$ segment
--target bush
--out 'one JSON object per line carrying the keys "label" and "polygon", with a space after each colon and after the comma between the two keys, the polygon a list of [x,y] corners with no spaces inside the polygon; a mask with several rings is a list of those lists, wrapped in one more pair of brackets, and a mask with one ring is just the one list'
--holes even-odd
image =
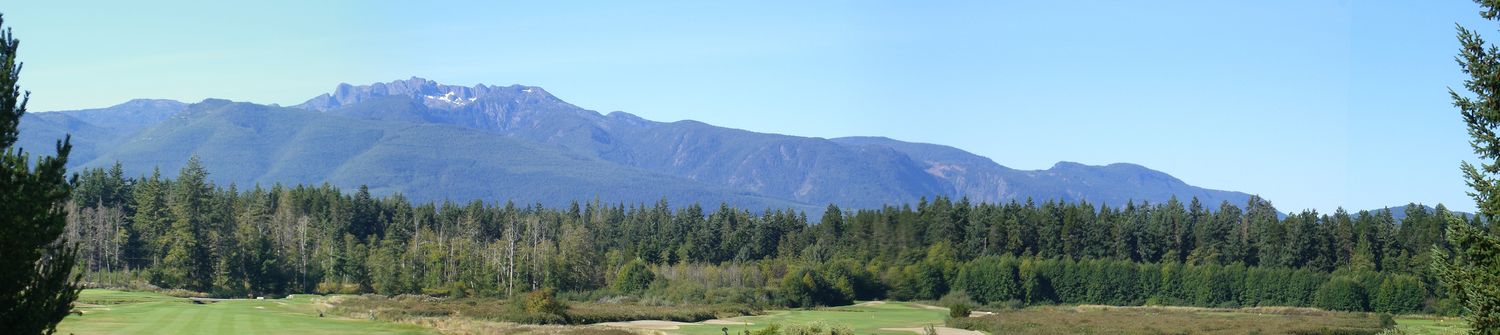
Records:
{"label": "bush", "polygon": [[948,314],[950,318],[962,318],[967,317],[970,315],[972,308],[969,304],[963,303],[955,303],[957,304],[950,305]]}
{"label": "bush", "polygon": [[1387,313],[1380,313],[1379,318],[1381,327],[1387,329],[1394,328],[1397,324],[1392,315]]}
{"label": "bush", "polygon": [[772,324],[754,332],[753,335],[779,335],[781,332],[781,326],[778,324]]}
{"label": "bush", "polygon": [[853,335],[855,334],[850,327],[844,325],[834,324],[823,322],[810,322],[812,323],[790,325],[782,328],[780,334],[785,335]]}
{"label": "bush", "polygon": [[614,280],[613,287],[616,291],[624,293],[638,293],[649,288],[655,276],[643,260],[637,258],[623,266],[616,275]]}
{"label": "bush", "polygon": [[[554,321],[554,318],[566,320],[567,306],[557,300],[555,296],[555,291],[550,288],[544,288],[542,289],[533,291],[525,295],[524,300],[522,304],[524,312],[529,316],[533,316],[550,321]],[[559,323],[557,322],[539,322],[542,323]]]}
{"label": "bush", "polygon": [[1315,300],[1317,307],[1329,310],[1348,311],[1368,311],[1368,299],[1363,285],[1358,281],[1345,277],[1337,277],[1323,284],[1317,291]]}

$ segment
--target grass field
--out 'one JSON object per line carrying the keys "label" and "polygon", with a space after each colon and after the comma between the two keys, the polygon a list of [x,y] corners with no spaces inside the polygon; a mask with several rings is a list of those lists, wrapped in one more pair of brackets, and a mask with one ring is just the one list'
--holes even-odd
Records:
{"label": "grass field", "polygon": [[78,301],[79,309],[85,314],[68,316],[59,326],[58,334],[216,334],[220,335],[247,334],[349,334],[373,335],[394,334],[430,334],[428,330],[419,326],[317,316],[320,309],[325,309],[316,296],[297,295],[294,299],[234,300],[205,304],[195,304],[187,299],[150,293],[92,290],[84,290]]}
{"label": "grass field", "polygon": [[1449,318],[1398,317],[1396,320],[1398,325],[1397,327],[1406,335],[1458,335],[1467,334],[1466,324],[1462,320]]}

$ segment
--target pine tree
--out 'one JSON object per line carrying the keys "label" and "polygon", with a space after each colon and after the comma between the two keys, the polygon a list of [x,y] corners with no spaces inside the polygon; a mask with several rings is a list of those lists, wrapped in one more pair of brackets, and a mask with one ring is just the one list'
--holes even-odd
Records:
{"label": "pine tree", "polygon": [[28,154],[13,146],[19,135],[18,126],[25,109],[29,93],[22,93],[17,83],[22,65],[15,60],[18,43],[8,29],[0,30],[0,334],[52,334],[57,323],[66,317],[80,290],[76,283],[81,275],[71,274],[77,259],[77,248],[63,236],[67,220],[63,205],[70,197],[70,187],[65,168],[71,147],[68,137],[56,143],[57,156],[40,158],[32,163]]}
{"label": "pine tree", "polygon": [[[1450,95],[1460,111],[1472,139],[1470,143],[1475,152],[1483,162],[1477,167],[1467,162],[1460,164],[1467,183],[1474,190],[1468,194],[1476,200],[1479,214],[1487,221],[1493,222],[1500,213],[1500,180],[1496,176],[1500,171],[1500,138],[1495,134],[1500,125],[1500,49],[1486,43],[1480,35],[1458,25],[1458,38],[1462,45],[1457,61],[1469,77],[1463,86],[1475,96],[1464,96],[1450,89]],[[1500,334],[1500,239],[1486,234],[1479,229],[1459,220],[1454,220],[1449,226],[1448,239],[1454,253],[1449,255],[1435,248],[1433,267],[1438,276],[1463,307],[1472,332],[1478,334]],[[1500,1],[1488,0],[1475,0],[1482,6],[1481,17],[1490,20],[1500,19]]]}

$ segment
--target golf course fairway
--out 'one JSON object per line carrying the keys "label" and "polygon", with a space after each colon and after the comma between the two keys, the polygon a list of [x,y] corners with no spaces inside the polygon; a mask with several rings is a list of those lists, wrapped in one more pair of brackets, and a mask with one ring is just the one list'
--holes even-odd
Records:
{"label": "golf course fairway", "polygon": [[395,334],[432,334],[429,330],[418,326],[365,320],[358,320],[319,316],[320,304],[314,300],[317,296],[297,295],[290,299],[269,299],[263,300],[241,299],[197,304],[186,298],[180,298],[151,293],[91,289],[83,291],[77,302],[82,315],[70,315],[59,325],[57,334],[210,334],[225,335],[248,334],[351,334],[372,335]]}

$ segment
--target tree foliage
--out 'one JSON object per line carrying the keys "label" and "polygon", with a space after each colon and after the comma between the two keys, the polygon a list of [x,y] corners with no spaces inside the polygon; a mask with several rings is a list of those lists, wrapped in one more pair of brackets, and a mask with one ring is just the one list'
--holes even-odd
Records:
{"label": "tree foliage", "polygon": [[626,264],[621,268],[615,277],[613,287],[617,291],[627,293],[638,293],[647,289],[655,278],[653,274],[645,262],[638,258]]}
{"label": "tree foliage", "polygon": [[0,152],[0,204],[0,333],[15,334],[49,334],[55,331],[56,324],[66,317],[79,292],[78,277],[73,272],[77,257],[77,248],[72,246],[64,235],[68,219],[65,204],[70,197],[71,187],[68,182],[65,168],[71,147],[67,138],[57,142],[57,156],[39,158],[33,162],[27,153],[13,147],[19,133],[18,126],[25,109],[29,93],[22,93],[18,85],[21,64],[15,59],[19,41],[14,39],[8,27],[0,31]]}
{"label": "tree foliage", "polygon": [[[1461,168],[1467,183],[1473,190],[1469,194],[1475,201],[1479,211],[1478,215],[1492,223],[1500,213],[1500,141],[1495,129],[1500,128],[1500,49],[1486,43],[1481,35],[1462,26],[1457,26],[1458,36],[1461,46],[1457,61],[1469,78],[1464,83],[1464,88],[1473,96],[1467,96],[1449,89],[1454,105],[1459,109],[1471,138],[1470,145],[1481,161],[1477,167],[1469,162],[1461,162]],[[1448,228],[1448,240],[1454,250],[1451,255],[1434,248],[1437,252],[1433,260],[1434,270],[1463,308],[1465,316],[1476,333],[1500,334],[1500,242],[1493,236],[1488,236],[1480,229],[1455,220]],[[1489,0],[1475,0],[1481,7],[1480,16],[1491,21],[1500,19],[1500,2]]]}
{"label": "tree foliage", "polygon": [[1343,311],[1368,311],[1369,302],[1365,287],[1361,282],[1353,279],[1340,277],[1327,282],[1318,288],[1316,295],[1316,306],[1323,309]]}

